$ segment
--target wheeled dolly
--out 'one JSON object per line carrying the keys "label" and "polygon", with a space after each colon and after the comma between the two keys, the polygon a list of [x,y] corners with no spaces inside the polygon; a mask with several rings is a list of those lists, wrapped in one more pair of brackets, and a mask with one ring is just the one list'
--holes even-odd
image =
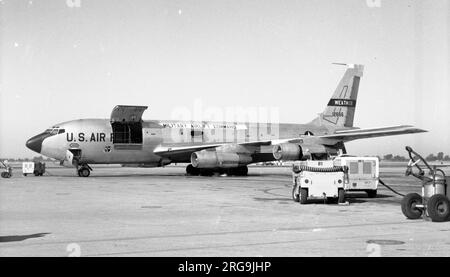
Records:
{"label": "wheeled dolly", "polygon": [[[406,147],[410,158],[405,175],[407,176],[411,175],[421,180],[422,182],[422,195],[415,193],[409,193],[402,199],[401,206],[402,211],[405,216],[410,219],[417,219],[423,216],[425,219],[429,218],[434,222],[441,222],[450,220],[450,203],[449,194],[447,190],[447,186],[450,182],[450,177],[446,176],[445,172],[435,166],[431,166],[417,153],[410,147]],[[429,170],[428,176],[425,173],[418,164],[423,163]],[[413,167],[418,168],[418,173],[413,172]]]}
{"label": "wheeled dolly", "polygon": [[1,177],[4,178],[11,178],[12,176],[12,167],[8,165],[2,161],[0,161],[0,167],[4,168],[4,170],[5,171],[1,172]]}

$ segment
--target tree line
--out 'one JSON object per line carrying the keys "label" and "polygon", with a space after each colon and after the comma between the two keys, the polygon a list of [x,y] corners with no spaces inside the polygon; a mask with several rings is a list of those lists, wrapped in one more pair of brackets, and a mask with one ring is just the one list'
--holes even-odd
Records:
{"label": "tree line", "polygon": [[51,162],[55,161],[54,159],[41,156],[36,156],[32,158],[0,158],[1,161],[5,161],[6,160],[9,162]]}
{"label": "tree line", "polygon": [[[436,154],[438,155],[432,154],[430,154],[424,158],[426,159],[424,160],[432,162],[439,161],[450,161],[450,156],[448,155],[444,155],[443,151]],[[383,156],[383,160],[392,161],[408,161],[409,159],[409,157],[408,157],[401,156],[399,155],[388,154]]]}

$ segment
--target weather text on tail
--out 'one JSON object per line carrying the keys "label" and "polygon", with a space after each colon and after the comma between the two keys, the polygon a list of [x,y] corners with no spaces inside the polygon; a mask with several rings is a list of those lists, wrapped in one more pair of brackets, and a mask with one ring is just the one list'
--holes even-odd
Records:
{"label": "weather text on tail", "polygon": [[356,106],[360,80],[363,75],[364,66],[356,64],[340,64],[348,67],[338,85],[327,105],[323,113],[319,114],[319,116],[311,122],[312,124],[332,127],[337,129],[344,127],[353,127],[353,124]]}

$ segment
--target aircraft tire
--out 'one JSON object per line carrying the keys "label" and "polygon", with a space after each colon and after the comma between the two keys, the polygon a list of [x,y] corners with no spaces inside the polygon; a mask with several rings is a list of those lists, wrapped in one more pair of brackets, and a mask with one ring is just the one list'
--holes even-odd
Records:
{"label": "aircraft tire", "polygon": [[187,176],[196,176],[200,175],[200,169],[193,167],[192,164],[189,164],[186,168],[186,172]]}
{"label": "aircraft tire", "polygon": [[246,166],[242,166],[244,167],[240,167],[239,172],[239,176],[247,176],[248,174],[248,167]]}
{"label": "aircraft tire", "polygon": [[89,177],[90,175],[90,170],[88,168],[84,167],[85,168],[81,168],[79,171],[80,178],[81,177]]}
{"label": "aircraft tire", "polygon": [[200,175],[203,176],[212,176],[214,175],[214,171],[211,169],[200,169]]}
{"label": "aircraft tire", "polygon": [[427,202],[427,211],[429,216],[432,220],[434,222],[443,222],[449,219],[450,211],[450,202],[448,198],[444,195],[440,194],[434,194]]}
{"label": "aircraft tire", "polygon": [[186,170],[186,175],[189,175],[187,176],[193,175],[193,168],[192,164],[188,164],[190,165],[187,165]]}
{"label": "aircraft tire", "polygon": [[401,204],[402,213],[409,219],[417,219],[421,217],[422,215],[422,210],[415,207],[416,204],[422,204],[422,198],[419,194],[415,193],[409,193],[402,199]]}
{"label": "aircraft tire", "polygon": [[246,166],[241,166],[243,167],[229,168],[228,171],[228,175],[237,176],[247,176],[248,174],[248,167]]}

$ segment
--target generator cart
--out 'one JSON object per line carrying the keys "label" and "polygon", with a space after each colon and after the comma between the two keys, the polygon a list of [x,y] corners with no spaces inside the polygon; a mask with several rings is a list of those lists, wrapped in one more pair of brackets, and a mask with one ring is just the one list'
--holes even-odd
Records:
{"label": "generator cart", "polygon": [[369,198],[374,198],[377,196],[377,192],[379,180],[379,159],[376,157],[362,157],[347,155],[341,155],[334,158],[334,164],[340,166],[347,166],[349,170],[348,174],[349,182],[347,187],[345,188],[346,192],[366,192]]}
{"label": "generator cart", "polygon": [[33,174],[36,176],[43,176],[43,175],[45,172],[46,168],[46,164],[42,162],[23,162],[22,165],[22,172],[24,176],[27,176],[29,174]]}
{"label": "generator cart", "polygon": [[[422,186],[422,195],[415,193],[409,193],[402,199],[401,208],[404,215],[410,219],[418,219],[423,215],[424,219],[430,218],[434,222],[442,222],[450,219],[450,207],[449,192],[447,186],[450,182],[450,177],[446,175],[444,171],[436,166],[430,166],[423,157],[414,151],[411,147],[407,146],[406,149],[410,158],[405,175],[410,176],[411,175],[421,180]],[[427,175],[419,164],[423,164],[429,171]],[[417,173],[412,169],[417,167]]]}
{"label": "generator cart", "polygon": [[9,165],[2,161],[0,161],[0,167],[4,169],[3,173],[2,171],[1,173],[1,177],[4,178],[10,178],[12,175],[12,167],[9,166]]}
{"label": "generator cart", "polygon": [[302,204],[306,204],[309,199],[322,199],[326,201],[329,199],[337,200],[338,203],[345,203],[345,184],[348,183],[347,167],[335,166],[333,161],[301,161],[295,163],[293,166],[293,181],[292,196],[293,200]]}

